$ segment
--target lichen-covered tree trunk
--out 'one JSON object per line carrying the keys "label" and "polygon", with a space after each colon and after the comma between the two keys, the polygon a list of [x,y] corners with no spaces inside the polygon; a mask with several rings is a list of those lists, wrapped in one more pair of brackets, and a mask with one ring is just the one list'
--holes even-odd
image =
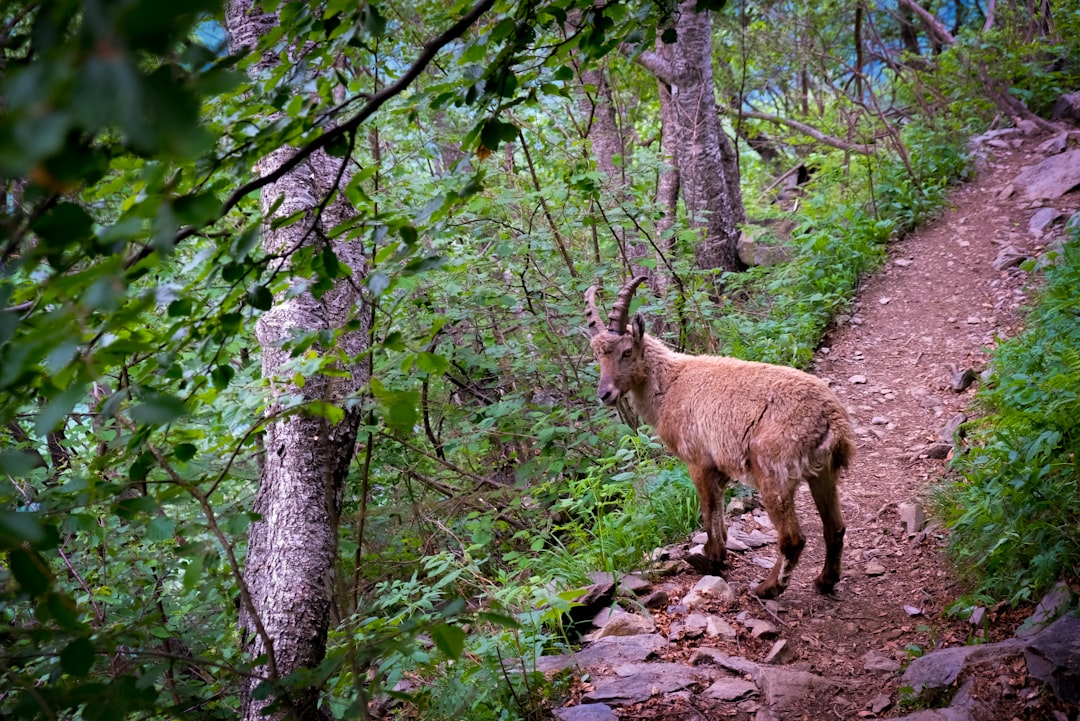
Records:
{"label": "lichen-covered tree trunk", "polygon": [[721,126],[713,83],[711,30],[708,12],[695,12],[695,0],[680,3],[676,25],[677,42],[666,53],[644,52],[639,60],[669,87],[671,95],[671,118],[676,128],[671,135],[676,141],[675,157],[678,164],[682,195],[691,226],[702,229],[704,233],[694,255],[698,268],[737,271],[746,269],[737,252],[739,225],[746,221],[739,184],[738,164],[733,145]]}
{"label": "lichen-covered tree trunk", "polygon": [[[354,274],[318,299],[308,292],[281,299],[258,319],[255,331],[262,349],[263,375],[270,383],[264,465],[254,509],[261,517],[250,526],[244,578],[251,600],[239,610],[244,650],[253,659],[266,655],[266,663],[256,668],[242,695],[243,719],[286,718],[309,719],[319,717],[317,688],[297,688],[265,698],[254,690],[267,678],[273,684],[298,669],[316,666],[324,659],[332,599],[343,486],[353,454],[361,415],[359,404],[343,404],[368,383],[364,363],[352,364],[366,349],[371,310],[359,293],[366,262],[359,243],[328,239],[328,230],[347,218],[351,210],[339,196],[321,209],[336,181],[342,185],[350,178],[340,165],[347,161],[318,152],[262,191],[261,205],[267,218],[278,199],[283,200],[273,213],[278,218],[305,211],[304,219],[280,229],[264,228],[265,251],[280,257],[278,270],[288,276],[290,254],[306,246],[330,247],[342,263],[349,266]],[[339,329],[359,317],[360,329],[344,334],[334,348],[316,348],[318,353],[339,353],[349,378],[334,378],[318,374],[306,377],[302,389],[295,386],[286,367],[292,357],[280,345],[295,333]],[[243,46],[251,46],[278,21],[275,15],[263,14],[254,0],[231,0],[226,19],[234,53]],[[284,412],[281,398],[285,394],[302,394],[303,401],[326,401],[343,409],[344,418],[334,422],[316,413]],[[263,175],[273,172],[293,151],[282,147],[264,158],[258,169]],[[276,60],[268,56],[251,71],[255,78]],[[274,698],[280,702],[278,713],[264,716],[263,709]]]}

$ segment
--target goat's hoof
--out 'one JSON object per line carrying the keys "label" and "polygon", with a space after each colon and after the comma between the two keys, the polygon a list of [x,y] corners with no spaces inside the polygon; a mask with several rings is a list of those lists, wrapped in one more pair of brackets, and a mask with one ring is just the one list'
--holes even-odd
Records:
{"label": "goat's hoof", "polygon": [[834,593],[836,580],[828,579],[818,576],[814,582],[815,588],[818,593],[822,595],[830,595]]}
{"label": "goat's hoof", "polygon": [[724,569],[725,565],[723,561],[708,558],[707,556],[700,554],[691,554],[685,557],[686,562],[698,572],[704,575],[713,575],[718,574]]}
{"label": "goat's hoof", "polygon": [[782,594],[785,589],[778,584],[766,582],[759,585],[752,590],[752,593],[762,599],[771,599],[776,598]]}

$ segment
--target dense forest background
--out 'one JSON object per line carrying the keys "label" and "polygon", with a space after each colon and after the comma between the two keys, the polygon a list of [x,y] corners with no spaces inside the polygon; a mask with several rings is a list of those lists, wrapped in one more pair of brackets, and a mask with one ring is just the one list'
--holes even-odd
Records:
{"label": "dense forest background", "polygon": [[[655,332],[677,348],[804,366],[826,327],[895,238],[941,207],[948,186],[969,173],[964,140],[994,123],[1041,122],[1080,78],[1080,3],[1060,2],[590,2],[571,0],[370,3],[186,0],[15,0],[0,9],[0,539],[0,715],[11,718],[362,717],[405,676],[426,679],[407,699],[410,714],[426,718],[532,718],[555,690],[540,675],[505,673],[503,664],[563,643],[562,615],[589,570],[630,568],[654,547],[697,526],[693,485],[625,406],[612,411],[595,402],[596,371],[583,332],[583,291],[595,282],[612,291],[632,274],[650,277],[639,301]],[[1019,602],[1077,568],[1077,394],[1080,366],[1075,317],[1059,311],[1080,273],[1066,265],[1048,296],[1040,332],[1011,345],[1001,363],[1045,378],[1048,346],[1062,359],[1040,393],[1002,383],[986,400],[1004,410],[1000,427],[986,427],[985,451],[958,462],[966,480],[941,496],[975,595]],[[1032,543],[1000,544],[1023,530],[993,514],[1042,519]]]}

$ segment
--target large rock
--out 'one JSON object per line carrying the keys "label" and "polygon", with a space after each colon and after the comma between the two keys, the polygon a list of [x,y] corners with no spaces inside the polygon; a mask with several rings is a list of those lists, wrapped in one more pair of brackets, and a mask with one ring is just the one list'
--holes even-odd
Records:
{"label": "large rock", "polygon": [[577,706],[556,709],[552,712],[554,717],[558,721],[618,721],[618,718],[610,707],[604,704],[582,704]]}
{"label": "large rock", "polygon": [[535,669],[548,673],[575,666],[585,669],[589,669],[623,663],[644,661],[667,645],[667,640],[658,634],[631,636],[614,636],[601,639],[583,648],[576,653],[538,657]]}
{"label": "large rock", "polygon": [[638,663],[619,666],[614,669],[617,676],[613,678],[602,678],[597,680],[594,689],[585,694],[583,700],[590,702],[599,702],[619,706],[643,702],[656,695],[669,693],[699,684],[710,685],[713,679],[713,674],[705,670],[674,663]]}
{"label": "large rock", "polygon": [[1064,120],[1068,120],[1080,123],[1080,92],[1064,94],[1056,101],[1050,118],[1057,121]]}
{"label": "large rock", "polygon": [[1080,184],[1080,149],[1075,149],[1051,157],[1033,166],[1028,167],[1015,179],[1014,184],[1029,200],[1049,200],[1059,198]]}
{"label": "large rock", "polygon": [[1042,681],[1062,700],[1068,703],[1080,703],[1080,619],[1070,616],[1065,616],[1057,620],[1036,636],[1025,650],[1025,657],[1029,674]]}

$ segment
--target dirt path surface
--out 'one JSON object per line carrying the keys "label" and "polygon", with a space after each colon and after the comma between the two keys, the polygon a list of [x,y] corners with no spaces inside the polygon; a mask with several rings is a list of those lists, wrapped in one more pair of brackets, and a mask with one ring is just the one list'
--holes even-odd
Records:
{"label": "dirt path surface", "polygon": [[[729,623],[720,633],[679,633],[692,610],[679,603],[701,577],[683,564],[671,566],[676,574],[654,584],[671,599],[651,612],[659,634],[669,642],[649,656],[649,664],[672,662],[701,667],[701,647],[762,664],[779,639],[786,642],[771,663],[827,679],[828,683],[805,686],[799,699],[778,714],[764,707],[762,694],[706,693],[715,676],[667,689],[660,674],[647,701],[611,704],[613,717],[555,713],[563,719],[843,719],[896,717],[912,711],[899,706],[900,668],[916,651],[964,644],[977,630],[965,621],[944,618],[944,609],[963,592],[944,555],[942,530],[934,525],[909,529],[903,523],[903,505],[923,500],[928,484],[944,472],[948,451],[946,425],[971,404],[977,381],[961,393],[953,390],[954,371],[983,371],[997,338],[1015,334],[1021,325],[1029,275],[1017,267],[1001,270],[994,267],[1003,247],[1012,245],[1036,257],[1043,248],[1028,226],[1038,207],[1008,188],[1021,169],[1043,159],[1036,149],[1044,139],[1010,135],[987,146],[979,177],[952,192],[950,205],[941,216],[891,246],[887,264],[860,288],[851,318],[840,318],[819,351],[813,372],[826,379],[850,411],[858,437],[859,455],[843,481],[842,495],[847,531],[843,578],[834,597],[815,594],[812,582],[824,558],[820,523],[806,488],[797,497],[807,547],[790,587],[778,602],[759,602],[747,589],[762,579],[776,552],[774,544],[730,555],[726,577],[737,597],[699,609]],[[1054,718],[1046,708],[1024,708],[1022,671],[1005,669],[981,691],[1016,697],[1017,718]],[[604,702],[605,674],[627,676],[613,655],[607,666],[601,660],[578,689],[577,703]],[[989,611],[990,641],[1011,636],[1022,613]],[[750,513],[735,518],[742,531],[769,531],[767,519]],[[1068,217],[1080,204],[1075,192],[1052,203]],[[758,637],[753,633],[757,620],[771,625]]]}

